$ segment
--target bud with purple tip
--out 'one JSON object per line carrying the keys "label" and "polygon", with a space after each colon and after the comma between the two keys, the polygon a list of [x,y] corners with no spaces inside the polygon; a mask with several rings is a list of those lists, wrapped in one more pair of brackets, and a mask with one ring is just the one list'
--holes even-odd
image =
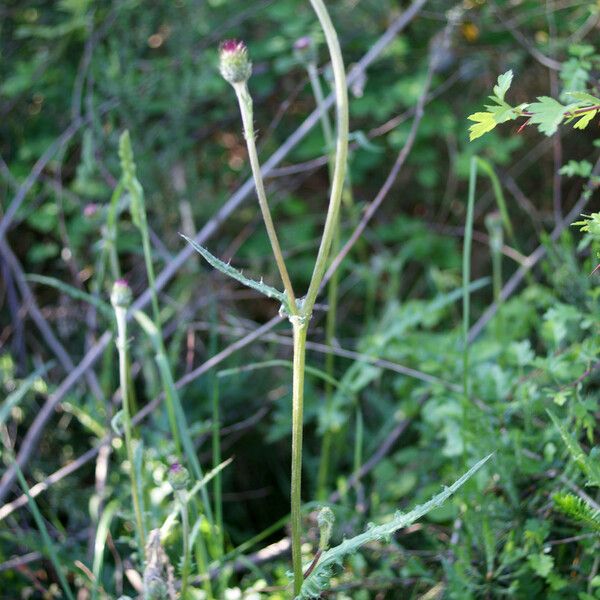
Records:
{"label": "bud with purple tip", "polygon": [[83,213],[84,217],[89,219],[97,215],[99,211],[100,206],[96,203],[92,202],[93,203],[88,203],[84,208]]}
{"label": "bud with purple tip", "polygon": [[312,37],[308,36],[303,36],[295,41],[293,47],[295,56],[298,61],[306,66],[309,64],[316,64],[317,58],[316,46]]}
{"label": "bud with purple tip", "polygon": [[174,491],[185,490],[188,484],[189,480],[189,474],[186,468],[179,463],[175,462],[170,466],[168,474],[168,479],[169,483]]}
{"label": "bud with purple tip", "polygon": [[222,42],[219,49],[220,63],[220,71],[224,79],[233,85],[246,82],[250,78],[252,71],[252,64],[248,57],[247,48],[244,42],[232,39]]}
{"label": "bud with purple tip", "polygon": [[132,299],[132,292],[128,282],[124,279],[119,279],[114,282],[111,294],[111,304],[116,308],[127,308],[130,306]]}

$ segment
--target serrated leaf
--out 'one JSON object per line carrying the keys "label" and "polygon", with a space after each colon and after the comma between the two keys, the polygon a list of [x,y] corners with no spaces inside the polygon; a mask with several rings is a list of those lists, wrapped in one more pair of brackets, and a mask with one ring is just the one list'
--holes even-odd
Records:
{"label": "serrated leaf", "polygon": [[567,92],[566,95],[570,96],[575,100],[581,102],[585,102],[591,105],[596,105],[596,104],[600,105],[600,98],[586,92],[580,91],[575,91],[571,92]]}
{"label": "serrated leaf", "polygon": [[580,161],[571,160],[559,170],[559,174],[568,176],[569,177],[578,176],[587,178],[591,175],[593,167],[589,161],[584,160]]}
{"label": "serrated leaf", "polygon": [[503,101],[506,93],[510,87],[513,79],[513,73],[511,69],[503,74],[499,75],[497,79],[497,84],[494,86],[493,91],[494,95],[501,101]]}
{"label": "serrated leaf", "polygon": [[[497,124],[503,123],[507,121],[516,119],[518,115],[513,107],[503,101],[495,106],[491,105],[486,105],[486,109],[494,116],[494,119]],[[492,96],[491,98],[495,100]]]}
{"label": "serrated leaf", "polygon": [[600,466],[586,455],[576,438],[560,423],[558,419],[551,411],[547,412],[560,434],[569,453],[579,468],[589,479],[590,483],[600,487]]}
{"label": "serrated leaf", "polygon": [[554,560],[551,555],[543,554],[533,554],[528,557],[528,561],[531,567],[535,573],[539,576],[544,578],[548,576],[551,572],[554,565]]}
{"label": "serrated leaf", "polygon": [[285,294],[261,281],[255,281],[244,276],[241,272],[230,265],[222,261],[213,255],[205,248],[196,243],[195,241],[182,234],[180,234],[209,264],[224,274],[232,278],[246,286],[259,292],[270,298],[278,300],[284,307],[289,308],[289,304]]}
{"label": "serrated leaf", "polygon": [[586,128],[589,123],[591,122],[598,112],[598,110],[594,110],[583,114],[573,125],[574,129],[578,129],[582,130]]}
{"label": "serrated leaf", "polygon": [[600,535],[600,513],[582,499],[570,493],[558,493],[553,496],[554,505],[556,509],[570,518],[591,529]]}
{"label": "serrated leaf", "polygon": [[468,119],[476,123],[469,127],[469,140],[472,141],[480,137],[495,128],[497,123],[492,113],[488,112],[478,112],[468,116]]}
{"label": "serrated leaf", "polygon": [[569,109],[569,107],[567,107],[551,97],[543,96],[537,98],[538,102],[533,103],[529,105],[528,109],[532,113],[529,120],[529,124],[536,124],[540,132],[548,136],[554,135]]}
{"label": "serrated leaf", "polygon": [[352,538],[347,540],[323,553],[317,565],[309,575],[305,578],[299,594],[295,600],[308,600],[320,596],[321,592],[327,588],[335,566],[340,565],[345,557],[358,551],[363,545],[375,541],[381,541],[387,539],[398,530],[406,527],[432,510],[439,507],[469,479],[491,458],[492,453],[478,462],[453,484],[424,504],[417,507],[407,513],[397,512],[393,520],[382,525],[368,527],[366,531]]}

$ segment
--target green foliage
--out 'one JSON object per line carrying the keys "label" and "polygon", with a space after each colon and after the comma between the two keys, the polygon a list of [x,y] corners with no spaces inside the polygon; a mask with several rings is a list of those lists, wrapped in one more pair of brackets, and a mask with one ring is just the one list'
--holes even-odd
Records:
{"label": "green foliage", "polygon": [[513,77],[511,70],[498,77],[497,83],[493,89],[493,95],[489,96],[494,104],[486,106],[487,112],[477,112],[470,115],[467,119],[476,122],[468,128],[470,132],[469,139],[472,141],[491,131],[499,124],[522,117],[526,119],[525,125],[537,125],[537,129],[547,136],[553,135],[562,123],[572,123],[574,129],[583,130],[591,123],[600,110],[600,98],[586,91],[574,89],[580,85],[571,81],[565,95],[569,102],[566,106],[552,97],[544,96],[538,96],[536,102],[524,103],[513,107],[504,100],[505,95],[511,85]]}
{"label": "green foliage", "polygon": [[593,509],[585,500],[570,493],[565,493],[561,492],[554,495],[553,500],[556,509],[570,518],[576,521],[585,527],[590,529],[596,533],[600,534],[600,511]]}
{"label": "green foliage", "polygon": [[380,542],[388,539],[397,531],[408,526],[431,511],[439,507],[477,472],[493,455],[489,455],[474,465],[461,477],[451,485],[422,505],[416,507],[407,513],[396,512],[392,520],[381,525],[372,525],[363,533],[346,540],[322,554],[315,568],[304,580],[301,591],[297,598],[307,600],[318,597],[327,588],[335,567],[341,565],[346,558],[355,553],[363,546],[371,542]]}
{"label": "green foliage", "polygon": [[[137,469],[147,525],[160,528],[166,563],[179,580],[183,563],[181,514],[167,483],[167,466],[178,457],[167,414],[159,405],[166,384],[178,387],[193,455],[208,475],[196,479],[189,502],[194,590],[189,597],[289,597],[289,557],[274,552],[265,563],[255,553],[288,536],[290,394],[288,338],[278,329],[234,353],[229,346],[272,316],[282,293],[234,271],[235,283],[215,279],[193,258],[166,279],[159,275],[181,249],[180,230],[190,239],[216,214],[248,173],[235,102],[217,71],[217,48],[222,36],[246,40],[255,68],[252,83],[259,154],[263,163],[312,112],[315,102],[292,48],[297,37],[312,34],[325,95],[331,91],[327,55],[308,3],[226,1],[153,3],[25,2],[3,5],[0,23],[0,202],[3,216],[38,159],[81,116],[83,123],[41,170],[4,239],[27,275],[21,279],[2,250],[0,307],[0,384],[2,433],[17,451],[44,403],[61,390],[66,373],[32,317],[36,313],[20,286],[29,285],[42,316],[75,365],[114,324],[105,302],[114,278],[127,277],[135,296],[147,296],[148,279],[139,232],[145,218],[159,284],[159,320],[135,314],[128,331],[133,402],[145,417],[134,429],[140,440],[131,466],[125,459],[119,430],[109,445],[110,423],[121,419],[113,342],[54,409],[24,472],[60,564],[53,567],[34,515],[24,505],[5,516],[20,489],[17,485],[0,508],[0,596],[37,597],[31,572],[51,596],[60,595],[60,567],[77,597],[136,597],[120,566],[138,563],[128,475]],[[594,3],[541,3],[467,2],[436,66],[413,147],[381,207],[343,263],[333,346],[338,353],[330,377],[321,345],[309,347],[306,391],[304,500],[314,495],[324,432],[332,434],[330,474],[325,496],[335,493],[336,526],[320,539],[310,502],[303,507],[305,560],[395,513],[396,508],[426,503],[445,481],[455,481],[476,458],[495,452],[483,475],[385,546],[374,540],[332,568],[328,595],[360,600],[393,597],[598,599],[600,587],[596,569],[598,518],[594,504],[597,455],[599,290],[600,216],[595,205],[598,102]],[[431,49],[438,47],[443,3],[434,3],[399,33],[351,91],[352,155],[350,169],[353,196],[342,207],[341,244],[351,235],[409,137],[415,106],[427,77]],[[317,125],[287,156],[265,184],[294,284],[301,290],[310,279],[328,188],[323,135]],[[469,317],[472,325],[489,312],[499,277],[500,289],[539,245],[546,253],[471,342],[468,363],[469,405],[463,397],[462,253],[469,171],[474,154],[479,172],[474,204]],[[244,270],[277,281],[267,237],[257,223],[255,205],[250,201],[238,207],[204,245]],[[343,3],[329,2],[347,65],[356,64],[403,9],[389,0],[363,0],[349,11]],[[506,135],[527,122],[547,132],[563,125],[560,190],[554,188],[557,165],[546,144],[534,149],[530,135]],[[559,196],[563,217],[586,185],[593,192],[577,227],[550,241]],[[223,517],[214,529],[202,510],[204,493],[215,512],[218,498],[214,465],[222,478]],[[322,343],[326,302],[322,295],[311,326],[311,339]],[[502,243],[487,238],[490,211],[501,210]],[[222,378],[202,365],[217,354]],[[211,439],[222,446],[223,460],[212,461]],[[474,120],[466,120],[488,92],[492,94]],[[377,464],[360,478],[352,476],[374,457]],[[31,560],[24,569],[9,568],[14,557]],[[212,590],[200,576],[210,569]],[[214,266],[223,262],[199,251]],[[164,327],[162,349],[156,322]],[[47,488],[38,484],[54,473]]]}

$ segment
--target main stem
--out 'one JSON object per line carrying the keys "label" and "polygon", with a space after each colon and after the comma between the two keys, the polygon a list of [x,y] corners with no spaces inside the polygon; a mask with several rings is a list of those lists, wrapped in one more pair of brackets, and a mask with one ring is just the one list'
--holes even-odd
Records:
{"label": "main stem", "polygon": [[307,330],[316,298],[324,275],[337,224],[346,171],[348,150],[349,122],[348,98],[344,65],[338,38],[323,0],[311,0],[312,7],[317,15],[326,38],[334,77],[337,114],[337,139],[335,160],[328,209],[323,233],[308,291],[300,313],[289,317],[293,327],[294,349],[293,370],[292,445],[291,506],[292,556],[294,579],[293,587],[295,596],[299,594],[303,581],[301,546],[301,489],[304,379]]}
{"label": "main stem", "polygon": [[300,317],[291,317],[293,328],[293,379],[292,402],[292,456],[291,479],[291,519],[292,541],[292,558],[294,577],[294,594],[297,595],[300,591],[303,580],[301,545],[301,487],[302,465],[303,414],[305,359],[308,322]]}
{"label": "main stem", "polygon": [[119,369],[123,411],[123,424],[126,450],[130,468],[130,476],[133,505],[140,544],[141,559],[144,560],[145,542],[145,532],[139,496],[139,490],[134,458],[133,445],[128,377],[127,336],[127,329],[126,310],[121,307],[116,307],[115,312],[117,324],[117,345],[119,357]]}

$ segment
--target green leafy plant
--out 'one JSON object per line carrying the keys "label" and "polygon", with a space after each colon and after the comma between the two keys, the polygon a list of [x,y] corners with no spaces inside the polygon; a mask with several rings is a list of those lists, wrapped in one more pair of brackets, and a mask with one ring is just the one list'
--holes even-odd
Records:
{"label": "green leafy plant", "polygon": [[497,82],[493,89],[493,94],[489,97],[493,104],[485,105],[486,111],[471,114],[468,119],[474,122],[469,128],[469,140],[474,140],[493,130],[499,124],[523,118],[526,120],[521,126],[536,125],[538,130],[549,137],[554,134],[562,123],[572,124],[574,129],[583,130],[591,123],[600,110],[600,98],[584,91],[573,91],[566,94],[570,102],[565,105],[553,98],[546,96],[537,97],[537,101],[513,106],[506,101],[505,97],[511,86],[513,79],[513,71],[508,71],[498,77]]}

